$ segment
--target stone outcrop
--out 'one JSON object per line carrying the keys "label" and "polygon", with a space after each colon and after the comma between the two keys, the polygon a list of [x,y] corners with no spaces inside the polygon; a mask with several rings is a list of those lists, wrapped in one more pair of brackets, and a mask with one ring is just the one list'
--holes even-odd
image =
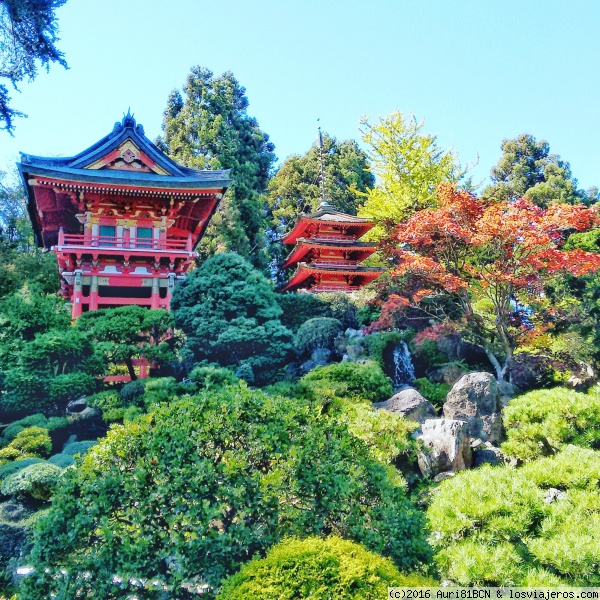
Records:
{"label": "stone outcrop", "polygon": [[372,404],[375,408],[382,409],[398,414],[407,419],[423,423],[428,419],[433,419],[437,416],[435,410],[431,403],[427,400],[416,390],[412,388],[406,388],[396,394],[386,401]]}
{"label": "stone outcrop", "polygon": [[418,464],[422,474],[433,478],[444,472],[453,472],[469,468],[472,463],[472,454],[469,440],[468,425],[465,421],[450,419],[428,419],[423,424],[417,438],[423,445],[418,457]]}
{"label": "stone outcrop", "polygon": [[497,381],[494,376],[486,372],[474,372],[463,376],[455,384],[448,394],[443,409],[443,414],[446,419],[456,419],[466,421],[468,434],[471,438],[478,438],[485,442],[489,441],[494,445],[498,445],[502,435],[502,424],[500,412],[500,399]]}
{"label": "stone outcrop", "polygon": [[506,457],[500,449],[494,446],[489,442],[483,442],[479,439],[471,441],[471,446],[473,453],[473,467],[478,467],[486,464],[495,465],[493,466],[504,464],[506,462]]}

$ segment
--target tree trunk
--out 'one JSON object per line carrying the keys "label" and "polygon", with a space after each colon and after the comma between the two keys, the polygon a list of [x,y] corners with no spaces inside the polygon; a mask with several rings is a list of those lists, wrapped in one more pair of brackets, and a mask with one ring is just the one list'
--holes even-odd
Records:
{"label": "tree trunk", "polygon": [[131,380],[132,381],[138,380],[134,370],[132,359],[130,359],[130,358],[125,360],[125,363],[127,367]]}

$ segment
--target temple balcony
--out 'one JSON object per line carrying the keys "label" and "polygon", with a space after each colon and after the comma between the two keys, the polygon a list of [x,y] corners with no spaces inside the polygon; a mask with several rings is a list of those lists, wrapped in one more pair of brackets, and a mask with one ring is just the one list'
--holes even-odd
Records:
{"label": "temple balcony", "polygon": [[334,269],[345,270],[353,270],[358,269],[358,261],[354,260],[332,259],[324,259],[323,258],[312,261],[308,266],[316,268],[322,268],[330,270],[336,270]]}
{"label": "temple balcony", "polygon": [[159,239],[124,236],[109,236],[74,234],[65,234],[61,228],[58,238],[58,243],[54,250],[61,251],[87,252],[101,251],[102,254],[116,255],[123,254],[124,249],[129,254],[161,254],[187,256],[195,255],[191,234],[185,239]]}

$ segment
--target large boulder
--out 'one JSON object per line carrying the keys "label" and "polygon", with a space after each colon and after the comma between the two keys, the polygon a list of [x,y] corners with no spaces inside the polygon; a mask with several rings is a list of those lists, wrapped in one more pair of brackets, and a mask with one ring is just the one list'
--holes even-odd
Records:
{"label": "large boulder", "polygon": [[445,418],[462,420],[467,422],[469,436],[480,439],[484,442],[488,441],[495,445],[499,444],[502,434],[502,423],[500,413],[500,396],[497,382],[494,376],[486,372],[475,372],[465,375],[457,381],[448,394],[443,407],[443,414]]}
{"label": "large boulder", "polygon": [[383,409],[398,414],[407,419],[423,423],[428,419],[433,419],[437,416],[435,410],[431,403],[426,399],[416,390],[412,388],[406,388],[396,394],[386,401],[372,404],[376,409]]}
{"label": "large boulder", "polygon": [[468,426],[465,421],[449,419],[428,419],[423,424],[417,438],[422,443],[422,448],[418,456],[418,464],[422,474],[433,478],[442,472],[453,472],[469,468],[472,463],[472,454],[469,439]]}

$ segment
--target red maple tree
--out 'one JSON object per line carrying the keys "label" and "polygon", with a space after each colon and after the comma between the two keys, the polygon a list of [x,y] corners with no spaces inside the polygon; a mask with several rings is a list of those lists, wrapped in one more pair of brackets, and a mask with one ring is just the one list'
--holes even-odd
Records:
{"label": "red maple tree", "polygon": [[[402,291],[391,296],[383,305],[379,325],[385,325],[395,313],[412,306],[429,307],[441,296],[457,308],[462,316],[460,327],[465,334],[483,347],[500,380],[509,378],[515,349],[524,337],[530,337],[542,324],[548,308],[543,301],[544,283],[561,273],[569,273],[578,276],[600,269],[600,255],[579,250],[565,251],[560,248],[570,233],[590,229],[599,223],[597,211],[583,206],[552,204],[544,210],[525,198],[512,202],[493,202],[484,200],[448,184],[442,184],[438,189],[439,204],[437,208],[419,211],[406,221],[398,225],[386,245],[387,251],[392,254],[396,265],[391,273],[392,277],[403,277]],[[486,310],[479,310],[483,300]]]}

